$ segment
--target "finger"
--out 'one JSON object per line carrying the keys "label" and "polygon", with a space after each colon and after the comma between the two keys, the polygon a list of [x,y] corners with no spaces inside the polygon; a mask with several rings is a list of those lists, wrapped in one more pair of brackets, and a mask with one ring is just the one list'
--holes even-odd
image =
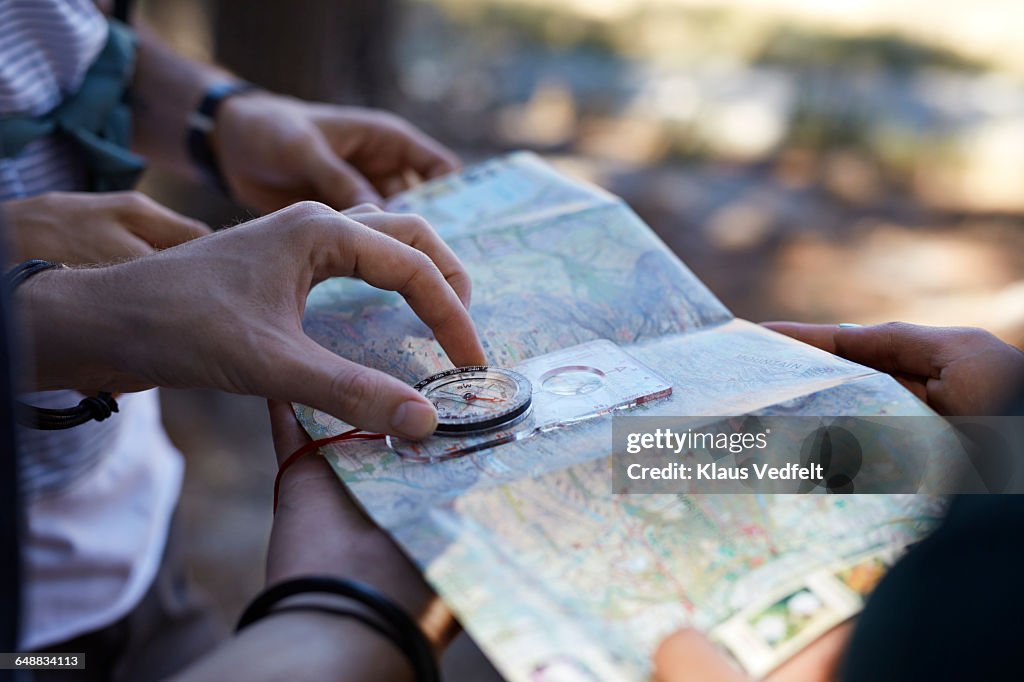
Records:
{"label": "finger", "polygon": [[959,341],[958,336],[963,330],[926,327],[899,322],[893,322],[869,327],[837,328],[835,334],[836,353],[843,357],[890,374],[907,374],[935,378],[939,376],[948,349],[957,345]]}
{"label": "finger", "polygon": [[391,197],[408,189],[411,185],[401,176],[395,175],[377,181],[377,185],[380,189],[383,195],[387,197]]}
{"label": "finger", "polygon": [[826,682],[837,679],[838,668],[852,632],[853,622],[847,621],[826,633],[784,663],[774,672],[766,678],[766,682]]}
{"label": "finger", "polygon": [[838,329],[837,325],[808,324],[789,322],[765,322],[761,325],[776,332],[834,354],[836,350],[834,336]]}
{"label": "finger", "polygon": [[418,441],[433,433],[437,420],[436,412],[430,402],[410,386],[382,372],[359,365],[334,354],[317,344],[307,337],[297,340],[295,350],[279,362],[280,371],[276,373],[277,386],[273,387],[276,397],[305,404],[328,413],[358,428],[373,432],[391,434]]}
{"label": "finger", "polygon": [[316,279],[337,275],[354,275],[376,287],[399,292],[418,316],[433,332],[453,363],[458,366],[485,364],[485,357],[475,327],[466,309],[435,263],[424,253],[393,238],[358,222],[336,214],[338,222],[325,223],[334,229],[317,236],[324,240],[316,250],[326,261],[320,263]]}
{"label": "finger", "polygon": [[349,164],[337,156],[324,139],[317,137],[306,153],[305,170],[309,180],[321,196],[321,200],[338,210],[364,203],[380,204],[383,200],[367,179]]}
{"label": "finger", "polygon": [[439,177],[458,170],[461,164],[457,155],[452,151],[415,127],[407,123],[403,126],[407,144],[405,156],[409,167],[416,171],[422,178],[429,179]]}
{"label": "finger", "polygon": [[733,666],[722,652],[701,633],[692,629],[683,629],[674,633],[664,640],[655,652],[654,659],[656,671],[655,677],[658,682],[743,682],[748,679]]}
{"label": "finger", "polygon": [[452,151],[402,118],[386,115],[378,115],[375,119],[381,134],[391,139],[392,144],[396,143],[400,151],[400,163],[394,164],[394,168],[407,167],[416,172],[421,178],[430,179],[455,171],[461,166],[458,156]]}
{"label": "finger", "polygon": [[439,343],[456,366],[467,366],[485,364],[486,360],[474,325],[463,303],[436,264],[422,252],[391,237],[367,228],[367,248],[360,257],[356,275],[373,286],[398,291],[424,323],[433,331]]}
{"label": "finger", "polygon": [[893,375],[895,380],[908,390],[916,397],[923,402],[929,402],[928,397],[928,387],[927,389],[928,378],[910,374],[902,373]]}
{"label": "finger", "polygon": [[841,327],[837,325],[807,324],[787,322],[763,322],[765,327],[827,351],[854,362],[894,375],[911,375],[921,377],[937,377],[947,348],[954,339],[951,335],[959,333],[959,329],[932,328],[898,322],[865,327]]}
{"label": "finger", "polygon": [[212,233],[211,229],[205,224],[182,215],[139,193],[134,193],[132,197],[126,201],[123,211],[133,232],[153,246],[158,249],[168,248]]}
{"label": "finger", "polygon": [[451,249],[426,220],[417,215],[378,212],[371,214],[361,214],[357,216],[360,222],[378,231],[388,235],[426,254],[434,263],[462,302],[464,307],[468,308],[471,296],[471,280],[462,263]]}
{"label": "finger", "polygon": [[113,262],[138,258],[153,253],[155,249],[148,242],[125,230],[119,229],[110,236],[109,247],[103,249],[108,252],[106,262]]}
{"label": "finger", "polygon": [[379,214],[384,212],[382,208],[372,203],[362,203],[342,211],[342,214],[350,217],[371,214]]}

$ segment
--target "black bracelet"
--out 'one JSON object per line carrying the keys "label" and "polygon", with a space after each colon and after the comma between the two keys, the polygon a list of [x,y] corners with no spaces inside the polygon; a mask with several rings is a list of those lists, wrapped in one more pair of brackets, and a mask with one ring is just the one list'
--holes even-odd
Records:
{"label": "black bracelet", "polygon": [[[439,682],[440,676],[437,663],[427,639],[416,623],[394,602],[368,586],[352,581],[326,576],[312,576],[292,579],[269,587],[250,603],[241,617],[236,630],[240,630],[258,620],[272,613],[271,609],[282,600],[298,594],[319,593],[333,594],[351,599],[370,609],[380,619],[380,623],[370,625],[365,615],[356,616],[346,611],[338,615],[352,615],[392,641],[407,657],[417,680],[424,682]],[[313,610],[332,612],[328,607],[296,605],[289,610]]]}
{"label": "black bracelet", "polygon": [[[55,430],[71,428],[92,420],[101,421],[118,411],[118,405],[111,393],[101,392],[95,396],[83,398],[78,405],[70,408],[58,409],[41,408],[27,405],[21,402],[17,402],[16,417],[19,424],[30,428],[44,430]],[[38,259],[33,259],[18,264],[5,275],[6,284],[11,292],[34,275],[53,269],[65,269],[67,266]]]}
{"label": "black bracelet", "polygon": [[222,82],[209,88],[198,106],[189,116],[187,129],[186,146],[189,157],[205,181],[218,189],[228,197],[231,191],[222,173],[221,168],[210,142],[209,137],[214,129],[216,116],[221,104],[229,97],[256,89],[253,84],[243,81]]}
{"label": "black bracelet", "polygon": [[54,269],[65,269],[67,266],[63,264],[54,263],[39,259],[30,259],[15,266],[5,274],[7,289],[12,292],[27,280],[33,276],[47,270]]}
{"label": "black bracelet", "polygon": [[279,606],[267,613],[266,617],[292,612],[320,612],[342,617],[347,617],[357,620],[387,639],[394,640],[393,630],[364,613],[356,610],[322,604],[301,603],[292,605]]}

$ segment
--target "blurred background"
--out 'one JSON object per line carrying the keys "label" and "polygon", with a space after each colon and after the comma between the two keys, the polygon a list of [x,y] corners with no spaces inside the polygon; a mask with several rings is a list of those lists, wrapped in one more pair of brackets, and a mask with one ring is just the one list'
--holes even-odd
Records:
{"label": "blurred background", "polygon": [[[598,183],[624,198],[738,316],[757,321],[772,319],[870,323],[898,319],[927,324],[982,326],[1019,346],[1024,340],[1024,51],[1019,49],[1024,3],[1015,0],[508,0],[143,0],[139,11],[150,25],[188,55],[216,60],[263,87],[308,98],[389,108],[400,113],[457,150],[468,163],[512,149],[534,149],[570,173]],[[192,565],[228,619],[233,620],[261,582],[273,469],[264,406],[257,400],[193,392],[165,392],[165,421],[190,462],[183,509]],[[234,223],[248,215],[211,192],[152,173],[144,188],[176,209],[216,224]],[[445,661],[452,679],[497,679],[464,637]]]}

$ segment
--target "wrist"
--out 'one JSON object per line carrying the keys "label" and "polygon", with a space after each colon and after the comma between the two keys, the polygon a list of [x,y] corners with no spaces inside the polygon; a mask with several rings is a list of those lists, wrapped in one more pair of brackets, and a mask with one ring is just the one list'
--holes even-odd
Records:
{"label": "wrist", "polygon": [[[387,680],[413,680],[412,672],[403,656],[397,654],[393,644],[358,621],[315,612],[281,613],[253,624],[190,666],[182,677],[186,679],[216,680],[231,679],[244,679],[256,682],[296,679],[296,671],[302,671],[305,679],[335,679],[340,676],[352,682]],[[273,656],[265,655],[272,650]]]}
{"label": "wrist", "polygon": [[280,474],[279,499],[279,507],[302,510],[313,500],[323,500],[333,506],[340,483],[330,466],[322,456],[314,452],[295,462]]}
{"label": "wrist", "polygon": [[118,384],[117,358],[126,355],[122,342],[128,337],[128,328],[122,321],[113,297],[105,292],[104,269],[60,269],[42,272],[25,282],[15,293],[14,300],[25,323],[34,364],[34,388],[41,390],[72,388],[87,392],[108,390],[116,391],[127,387]]}
{"label": "wrist", "polygon": [[[445,645],[457,631],[458,625],[450,611],[425,582],[419,572],[388,535],[371,521],[352,499],[324,459],[318,456],[309,456],[298,462],[281,478],[280,503],[273,527],[267,569],[268,584],[312,574],[325,574],[366,583],[392,599],[416,620],[436,650]],[[318,542],[322,537],[333,538],[330,543]]]}
{"label": "wrist", "polygon": [[199,102],[189,115],[186,138],[186,147],[190,161],[202,179],[209,185],[218,189],[226,195],[230,195],[230,188],[223,171],[222,157],[220,141],[222,136],[218,134],[225,117],[225,109],[229,107],[233,101],[257,91],[255,86],[247,82],[239,80],[227,80],[212,84],[207,88]]}

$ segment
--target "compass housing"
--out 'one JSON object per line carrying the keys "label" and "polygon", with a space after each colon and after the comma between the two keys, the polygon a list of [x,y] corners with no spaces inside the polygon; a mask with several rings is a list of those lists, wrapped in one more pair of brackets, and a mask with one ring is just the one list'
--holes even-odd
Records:
{"label": "compass housing", "polygon": [[489,431],[514,424],[527,416],[532,403],[532,383],[520,373],[508,369],[485,366],[473,366],[447,370],[427,377],[413,387],[430,400],[439,414],[436,435],[457,435]]}

